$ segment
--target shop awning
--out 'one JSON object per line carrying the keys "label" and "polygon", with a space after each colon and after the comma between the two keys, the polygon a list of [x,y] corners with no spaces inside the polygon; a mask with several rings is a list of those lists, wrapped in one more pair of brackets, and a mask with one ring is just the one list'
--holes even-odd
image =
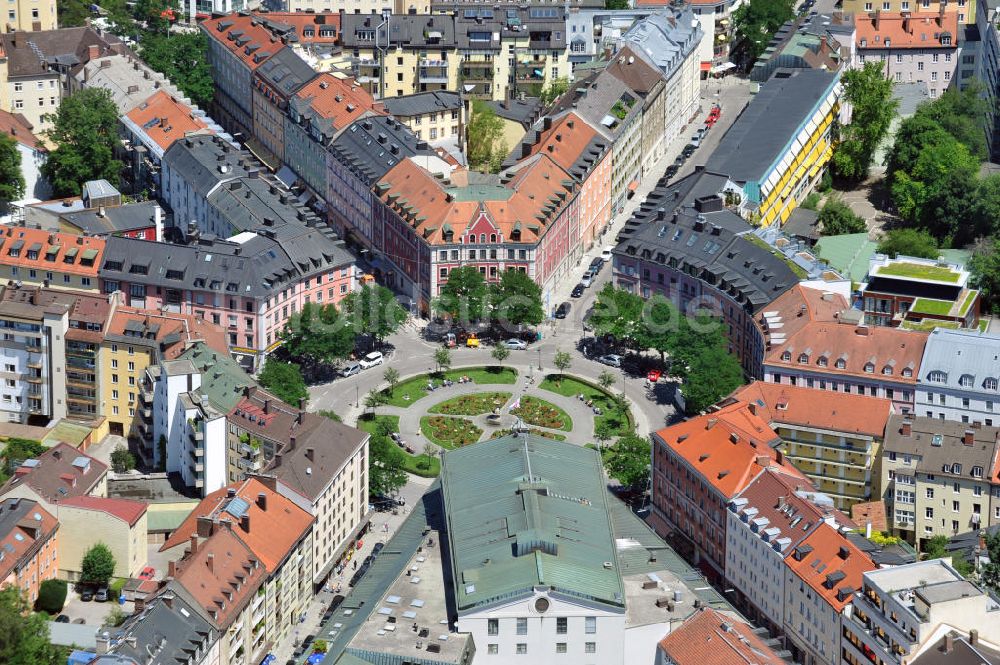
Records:
{"label": "shop awning", "polygon": [[701,71],[703,72],[707,72],[711,71],[712,67],[712,63],[710,62],[701,62]]}
{"label": "shop awning", "polygon": [[637,180],[634,180],[629,183],[628,187],[629,191],[633,191],[632,192],[636,191],[639,183]]}
{"label": "shop awning", "polygon": [[727,61],[711,68],[711,73],[723,73],[736,68],[735,64]]}

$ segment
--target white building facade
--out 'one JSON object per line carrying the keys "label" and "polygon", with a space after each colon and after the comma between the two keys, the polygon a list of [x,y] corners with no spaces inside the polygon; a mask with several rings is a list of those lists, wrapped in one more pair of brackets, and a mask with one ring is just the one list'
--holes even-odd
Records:
{"label": "white building facade", "polygon": [[58,419],[66,416],[66,347],[65,334],[68,328],[68,310],[64,307],[43,308],[20,302],[0,302],[0,331],[2,338],[0,345],[0,375],[4,379],[0,389],[0,422],[26,423],[31,415]]}
{"label": "white building facade", "polygon": [[920,416],[988,426],[1000,425],[1000,338],[982,333],[937,328],[928,336],[918,376],[914,414]]}

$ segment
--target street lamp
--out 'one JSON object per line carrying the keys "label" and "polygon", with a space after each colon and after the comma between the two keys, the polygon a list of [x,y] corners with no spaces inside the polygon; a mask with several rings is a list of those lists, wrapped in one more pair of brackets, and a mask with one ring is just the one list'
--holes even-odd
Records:
{"label": "street lamp", "polygon": [[538,367],[540,371],[542,370],[541,349],[539,348],[537,349],[538,357]]}
{"label": "street lamp", "polygon": [[360,407],[360,391],[359,386],[356,385],[356,405],[359,409]]}

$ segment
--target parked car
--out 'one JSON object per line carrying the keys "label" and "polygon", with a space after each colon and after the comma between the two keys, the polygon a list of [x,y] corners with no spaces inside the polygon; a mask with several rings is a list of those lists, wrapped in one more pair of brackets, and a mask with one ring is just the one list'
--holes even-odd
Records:
{"label": "parked car", "polygon": [[689,145],[696,147],[698,147],[702,140],[702,133],[695,133],[690,139]]}
{"label": "parked car", "polygon": [[588,270],[581,279],[580,285],[584,286],[585,288],[590,287],[593,281],[593,274]]}
{"label": "parked car", "polygon": [[58,623],[70,623],[70,619],[67,615],[63,614],[59,614],[54,621]]}
{"label": "parked car", "polygon": [[358,374],[362,368],[359,362],[352,362],[342,368],[340,372],[342,377],[349,377]]}
{"label": "parked car", "polygon": [[142,569],[138,576],[138,579],[143,580],[152,580],[155,574],[155,567],[147,566]]}
{"label": "parked car", "polygon": [[673,164],[668,166],[665,172],[666,178],[671,178],[676,175],[679,170],[678,165]]}
{"label": "parked car", "polygon": [[612,246],[605,246],[602,251],[601,258],[605,261],[609,263],[612,259],[614,247]]}
{"label": "parked car", "polygon": [[94,600],[97,602],[107,602],[109,597],[109,589],[106,587],[100,587],[94,595]]}
{"label": "parked car", "polygon": [[378,542],[373,546],[372,556],[377,556],[384,548],[384,543]]}
{"label": "parked car", "polygon": [[612,367],[619,368],[621,367],[623,358],[619,355],[615,354],[608,354],[597,358],[598,362]]}
{"label": "parked car", "polygon": [[361,368],[366,369],[380,365],[383,363],[383,354],[377,351],[373,351],[364,356],[360,361]]}
{"label": "parked car", "polygon": [[589,269],[591,273],[596,275],[603,267],[605,262],[603,258],[599,257],[595,257],[591,262]]}
{"label": "parked car", "polygon": [[81,602],[91,602],[94,598],[94,591],[90,587],[84,589],[80,592]]}
{"label": "parked car", "polygon": [[[568,316],[571,309],[571,304],[568,302],[563,302],[559,306],[555,312],[554,317],[558,319],[564,319]],[[574,288],[574,294],[576,291]],[[582,288],[581,291],[582,294]]]}
{"label": "parked car", "polygon": [[503,342],[503,344],[506,348],[513,350],[526,350],[528,345],[525,341],[518,339],[509,339]]}
{"label": "parked car", "polygon": [[690,143],[683,148],[682,153],[685,157],[690,157],[695,151],[697,146]]}
{"label": "parked car", "polygon": [[72,620],[73,625],[74,624],[85,624],[86,622],[84,618],[79,618]]}
{"label": "parked car", "polygon": [[353,587],[356,586],[367,572],[368,570],[368,565],[362,564],[357,570],[352,577],[349,583],[349,585]]}
{"label": "parked car", "polygon": [[578,298],[582,296],[586,288],[582,283],[576,285],[573,289],[571,293],[571,297]]}

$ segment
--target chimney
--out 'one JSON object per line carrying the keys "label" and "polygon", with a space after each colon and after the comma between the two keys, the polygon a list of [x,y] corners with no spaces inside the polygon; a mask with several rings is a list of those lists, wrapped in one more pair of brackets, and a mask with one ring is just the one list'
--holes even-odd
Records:
{"label": "chimney", "polygon": [[166,593],[161,596],[164,603],[167,608],[172,608],[173,597],[174,599],[173,593]]}
{"label": "chimney", "polygon": [[167,573],[168,573],[167,577],[172,578],[176,577],[176,561],[172,560],[168,562],[168,569]]}
{"label": "chimney", "polygon": [[98,58],[100,54],[99,45],[89,45],[88,50],[88,61]]}
{"label": "chimney", "polygon": [[755,403],[752,402],[748,404],[748,408],[749,412],[753,415],[757,415],[757,407]]}
{"label": "chimney", "polygon": [[295,448],[296,442],[296,437],[293,435],[289,437],[289,441],[288,450],[292,452]]}
{"label": "chimney", "polygon": [[214,553],[208,553],[206,559],[206,564],[209,571],[214,573]]}
{"label": "chimney", "polygon": [[305,451],[305,455],[308,460],[310,461],[314,461],[314,448],[312,447],[307,447]]}
{"label": "chimney", "polygon": [[863,336],[868,336],[870,333],[868,326],[863,325],[859,325],[855,330],[856,334]]}
{"label": "chimney", "polygon": [[306,408],[305,407],[306,398],[302,397],[300,397],[298,403],[298,408],[301,412],[302,411]]}
{"label": "chimney", "polygon": [[304,416],[304,411],[300,409],[297,413],[296,416],[296,424],[298,425],[302,425],[303,420]]}
{"label": "chimney", "polygon": [[191,534],[190,538],[189,536],[190,550],[192,555],[197,553],[198,549],[198,534]]}
{"label": "chimney", "polygon": [[942,651],[945,654],[950,654],[953,649],[953,637],[950,632],[945,635]]}
{"label": "chimney", "polygon": [[107,632],[98,632],[96,639],[96,652],[99,657],[108,653],[109,643],[109,636]]}
{"label": "chimney", "polygon": [[144,611],[145,607],[145,601],[143,597],[136,596],[134,600],[134,613],[140,614]]}
{"label": "chimney", "polygon": [[969,635],[969,641],[972,646],[977,646],[979,641],[979,631],[976,629],[971,629]]}
{"label": "chimney", "polygon": [[876,30],[879,28],[880,10],[876,10],[874,16],[873,25]]}
{"label": "chimney", "polygon": [[250,533],[250,515],[244,515],[241,519],[241,527],[246,533]]}
{"label": "chimney", "polygon": [[771,462],[771,458],[765,455],[760,455],[756,457],[756,461],[757,465],[765,468],[769,466]]}
{"label": "chimney", "polygon": [[900,432],[902,436],[907,436],[907,437],[911,436],[912,430],[912,424],[910,420],[904,420],[901,426]]}
{"label": "chimney", "polygon": [[966,429],[963,436],[963,444],[967,446],[972,446],[974,443],[974,433],[975,433],[973,429]]}
{"label": "chimney", "polygon": [[264,414],[269,414],[270,410],[270,404],[271,400],[269,398],[265,398],[264,401],[263,410]]}
{"label": "chimney", "polygon": [[263,511],[266,512],[267,508],[267,493],[262,492],[257,495],[256,505]]}

